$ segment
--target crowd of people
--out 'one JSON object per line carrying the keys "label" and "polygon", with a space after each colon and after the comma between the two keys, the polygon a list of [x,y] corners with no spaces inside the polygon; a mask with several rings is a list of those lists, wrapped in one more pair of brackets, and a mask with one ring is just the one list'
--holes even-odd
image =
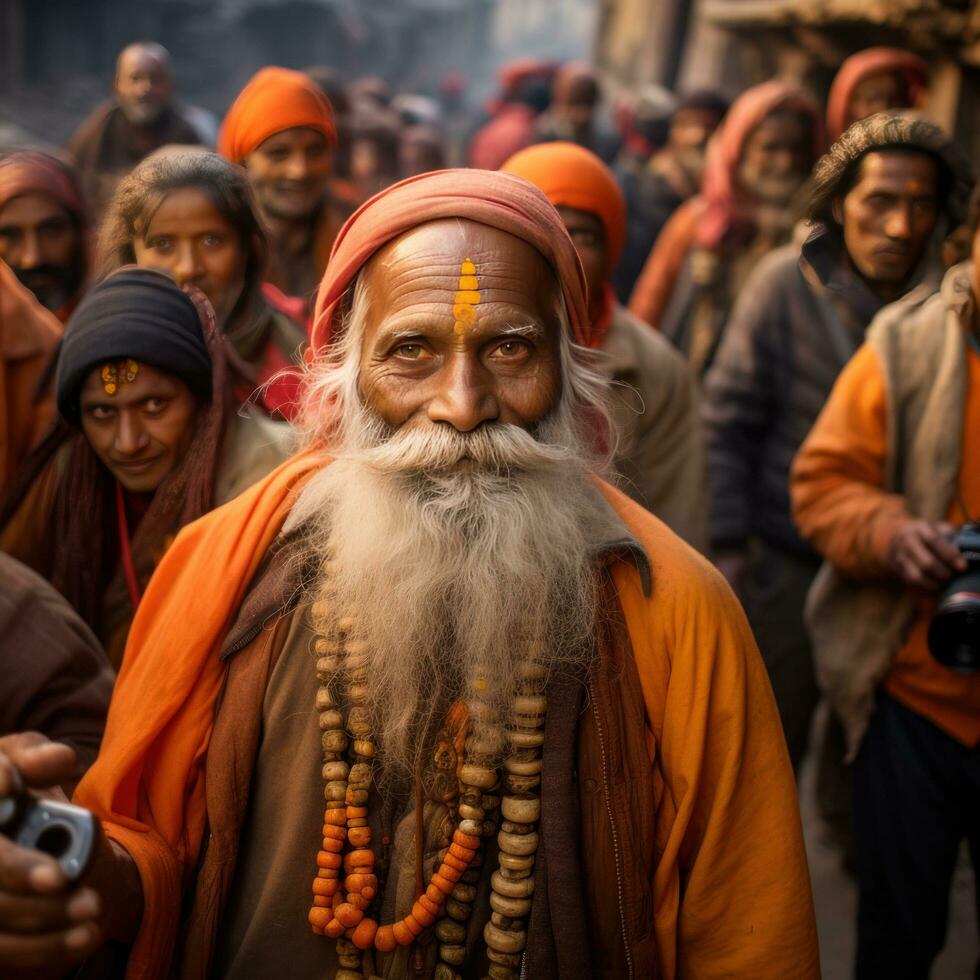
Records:
{"label": "crowd of people", "polygon": [[[507,64],[481,113],[467,113],[455,75],[435,97],[396,92],[379,76],[345,80],[328,67],[259,69],[213,131],[178,102],[168,53],[142,42],[119,54],[113,98],[83,123],[64,150],[0,153],[0,826],[4,797],[72,802],[102,822],[87,864],[75,869],[0,832],[0,975],[21,977],[422,978],[819,977],[819,950],[795,784],[804,757],[817,757],[819,810],[859,891],[855,976],[926,978],[945,941],[951,879],[964,841],[980,874],[980,549],[978,468],[970,461],[980,438],[980,193],[958,141],[920,111],[930,72],[918,55],[891,47],[859,51],[842,64],[825,103],[799,84],[775,78],[737,95],[645,89],[612,97],[590,65],[527,60]],[[829,721],[810,745],[821,698]]]}

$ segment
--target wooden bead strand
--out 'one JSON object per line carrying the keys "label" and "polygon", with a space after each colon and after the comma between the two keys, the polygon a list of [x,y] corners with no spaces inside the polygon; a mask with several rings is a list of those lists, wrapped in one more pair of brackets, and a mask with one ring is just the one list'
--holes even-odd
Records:
{"label": "wooden bead strand", "polygon": [[547,673],[535,659],[532,648],[530,656],[521,668],[521,683],[513,702],[507,736],[510,747],[503,764],[501,814],[503,818],[497,838],[499,847],[498,867],[492,876],[490,897],[491,917],[484,930],[492,980],[516,980],[527,939],[527,925],[534,889],[534,856],[539,845],[538,825],[542,808],[539,793],[547,702],[543,692]]}

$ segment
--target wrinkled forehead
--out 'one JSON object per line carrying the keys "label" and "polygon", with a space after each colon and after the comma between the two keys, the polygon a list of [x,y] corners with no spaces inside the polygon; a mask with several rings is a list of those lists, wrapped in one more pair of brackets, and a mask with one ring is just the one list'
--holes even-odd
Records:
{"label": "wrinkled forehead", "polygon": [[555,320],[560,291],[555,274],[546,260],[532,245],[507,232],[467,219],[444,219],[424,224],[401,235],[380,249],[365,266],[361,274],[371,297],[371,320],[396,314],[409,308],[425,306],[432,312],[452,316],[462,297],[466,305],[478,306],[481,314],[515,316],[523,314],[530,320],[548,324]]}

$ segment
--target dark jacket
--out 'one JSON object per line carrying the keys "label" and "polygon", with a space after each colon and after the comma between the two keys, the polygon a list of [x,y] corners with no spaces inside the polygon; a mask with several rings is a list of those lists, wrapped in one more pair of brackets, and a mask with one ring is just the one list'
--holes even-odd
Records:
{"label": "dark jacket", "polygon": [[8,555],[0,551],[0,735],[35,730],[53,740],[66,743],[77,751],[76,781],[98,754],[114,678],[107,658],[93,633],[60,595],[40,576]]}
{"label": "dark jacket", "polygon": [[[755,537],[780,550],[818,562],[816,554],[800,537],[791,519],[788,485],[791,462],[822,408],[840,371],[863,341],[866,327],[883,304],[856,275],[840,262],[840,238],[818,227],[803,246],[787,246],[772,253],[754,271],[735,306],[713,366],[706,379],[704,411],[707,432],[711,544],[716,551],[744,550],[749,538]],[[932,291],[939,281],[937,272],[928,261],[915,290]]]}

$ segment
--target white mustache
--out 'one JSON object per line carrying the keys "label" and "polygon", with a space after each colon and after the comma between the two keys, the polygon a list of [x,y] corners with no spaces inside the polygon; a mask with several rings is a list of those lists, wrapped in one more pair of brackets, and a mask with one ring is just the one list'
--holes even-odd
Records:
{"label": "white mustache", "polygon": [[539,440],[531,433],[517,426],[504,423],[485,424],[470,432],[461,432],[446,423],[420,429],[397,430],[382,437],[383,441],[356,453],[359,461],[379,473],[392,474],[419,472],[436,472],[450,470],[467,459],[478,469],[503,475],[512,472],[535,471],[566,462],[570,451],[569,446]]}

